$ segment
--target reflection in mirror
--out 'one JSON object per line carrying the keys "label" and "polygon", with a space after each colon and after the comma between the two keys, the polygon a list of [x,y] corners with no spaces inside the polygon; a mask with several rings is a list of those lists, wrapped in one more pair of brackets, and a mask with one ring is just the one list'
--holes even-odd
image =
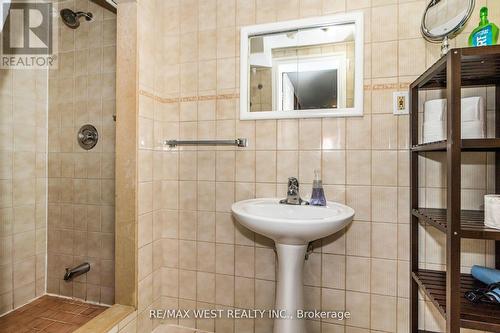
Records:
{"label": "reflection in mirror", "polygon": [[463,20],[467,17],[470,10],[470,6],[471,0],[445,0],[441,1],[436,1],[429,4],[423,19],[423,23],[431,35],[439,37],[442,37],[452,32],[452,30],[459,26]]}
{"label": "reflection in mirror", "polygon": [[443,55],[447,53],[449,49],[449,40],[457,35],[464,28],[474,9],[475,4],[475,0],[435,0],[429,2],[425,10],[421,24],[421,31],[423,35],[427,40],[435,42],[442,42],[441,49],[441,54]]}
{"label": "reflection in mirror", "polygon": [[292,30],[284,32],[253,36],[249,38],[248,45],[250,112],[275,111],[310,110],[354,108],[355,62],[355,23],[348,24],[326,25],[318,27]]}

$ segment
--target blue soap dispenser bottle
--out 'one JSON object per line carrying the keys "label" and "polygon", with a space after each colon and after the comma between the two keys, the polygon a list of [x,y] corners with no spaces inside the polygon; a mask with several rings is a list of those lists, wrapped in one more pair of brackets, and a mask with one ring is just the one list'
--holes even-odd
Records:
{"label": "blue soap dispenser bottle", "polygon": [[316,169],[317,170],[314,170],[315,175],[313,183],[312,193],[310,201],[310,204],[316,206],[326,206],[326,200],[320,174],[320,170]]}

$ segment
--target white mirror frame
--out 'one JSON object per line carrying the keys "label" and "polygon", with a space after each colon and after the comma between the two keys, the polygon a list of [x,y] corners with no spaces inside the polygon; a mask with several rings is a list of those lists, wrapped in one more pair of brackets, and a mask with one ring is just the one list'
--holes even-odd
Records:
{"label": "white mirror frame", "polygon": [[[363,94],[364,78],[363,74],[364,64],[364,24],[362,11],[349,13],[287,21],[265,24],[242,27],[240,37],[240,120],[301,118],[334,117],[339,117],[362,116],[364,99]],[[249,37],[292,30],[318,27],[328,25],[348,24],[352,22],[355,26],[355,45],[354,106],[351,108],[339,108],[307,110],[269,111],[250,112],[249,107],[250,90],[249,89],[249,70],[248,66],[249,46]]]}

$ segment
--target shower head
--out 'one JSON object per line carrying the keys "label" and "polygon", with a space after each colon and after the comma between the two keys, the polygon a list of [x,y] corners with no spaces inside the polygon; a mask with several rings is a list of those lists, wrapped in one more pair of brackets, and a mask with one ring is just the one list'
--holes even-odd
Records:
{"label": "shower head", "polygon": [[79,27],[80,23],[79,19],[84,16],[86,21],[90,21],[94,18],[91,12],[75,12],[70,9],[65,8],[67,9],[62,9],[60,12],[61,17],[64,23],[70,28],[75,29]]}

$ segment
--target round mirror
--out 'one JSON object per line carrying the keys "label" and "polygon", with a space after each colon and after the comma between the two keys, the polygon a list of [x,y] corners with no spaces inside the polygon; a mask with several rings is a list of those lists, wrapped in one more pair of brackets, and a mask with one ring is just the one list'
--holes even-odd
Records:
{"label": "round mirror", "polygon": [[475,4],[475,0],[431,0],[426,9],[422,20],[421,29],[422,33],[427,40],[434,41],[445,41],[449,38],[452,38],[460,32],[472,14]]}

